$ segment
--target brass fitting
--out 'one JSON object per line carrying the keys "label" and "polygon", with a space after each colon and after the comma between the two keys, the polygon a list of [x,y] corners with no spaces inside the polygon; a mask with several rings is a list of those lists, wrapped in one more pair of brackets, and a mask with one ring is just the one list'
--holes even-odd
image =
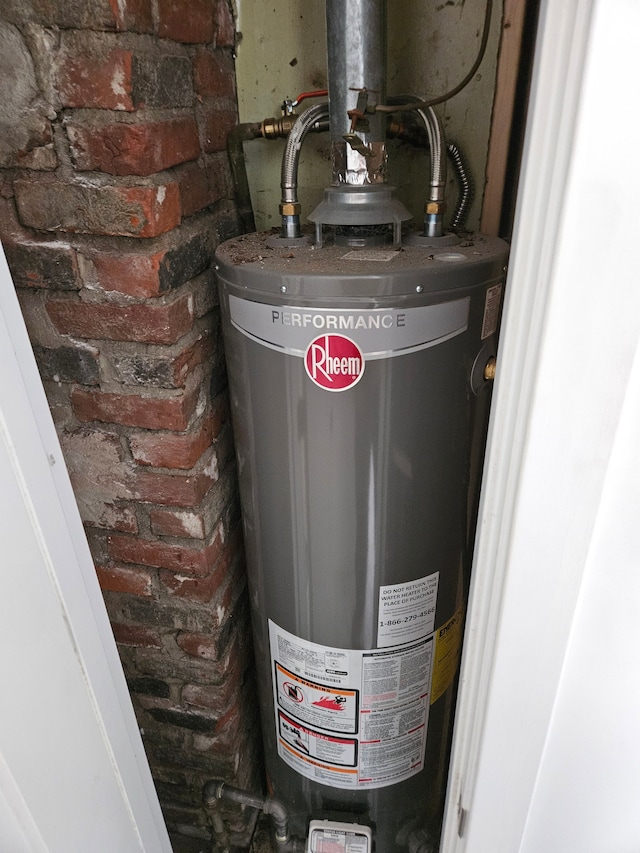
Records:
{"label": "brass fitting", "polygon": [[295,112],[288,115],[284,115],[277,118],[275,117],[267,118],[262,121],[260,129],[262,137],[266,139],[286,138],[292,129],[299,115]]}
{"label": "brass fitting", "polygon": [[279,210],[280,214],[284,216],[288,216],[299,215],[301,212],[301,204],[298,202],[293,203],[291,202],[281,202],[279,206]]}
{"label": "brass fitting", "polygon": [[496,371],[496,357],[491,357],[487,362],[484,369],[484,377],[487,381],[495,379]]}
{"label": "brass fitting", "polygon": [[405,129],[405,124],[395,117],[391,117],[387,127],[387,136],[390,138],[395,138],[402,135]]}
{"label": "brass fitting", "polygon": [[424,212],[429,215],[438,214],[442,214],[446,212],[447,207],[446,202],[442,201],[429,201],[425,203]]}

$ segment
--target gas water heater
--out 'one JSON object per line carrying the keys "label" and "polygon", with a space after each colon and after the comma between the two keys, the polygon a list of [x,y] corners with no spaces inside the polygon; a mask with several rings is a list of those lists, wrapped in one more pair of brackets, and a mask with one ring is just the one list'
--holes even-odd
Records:
{"label": "gas water heater", "polygon": [[[433,166],[422,228],[413,233],[402,229],[409,215],[386,182],[385,3],[328,1],[329,101],[303,113],[289,136],[282,174],[281,233],[240,236],[219,246],[217,261],[241,494],[261,713],[269,791],[286,815],[276,839],[283,849],[331,853],[436,852],[441,828],[477,504],[507,252],[504,242],[477,234],[443,233],[444,141],[432,106],[411,98],[402,108],[424,124]],[[322,202],[309,218],[316,225],[311,236],[301,232],[296,165],[305,133],[329,117],[334,176]]]}

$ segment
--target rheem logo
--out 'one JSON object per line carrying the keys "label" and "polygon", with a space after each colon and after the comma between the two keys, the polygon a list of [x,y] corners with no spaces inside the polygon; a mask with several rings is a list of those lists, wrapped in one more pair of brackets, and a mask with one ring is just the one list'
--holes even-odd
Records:
{"label": "rheem logo", "polygon": [[305,356],[305,366],[307,373],[313,382],[323,389],[333,391],[343,391],[354,386],[362,377],[365,365],[364,358],[360,349],[354,341],[344,336],[336,334],[326,334],[318,337],[309,344]]}

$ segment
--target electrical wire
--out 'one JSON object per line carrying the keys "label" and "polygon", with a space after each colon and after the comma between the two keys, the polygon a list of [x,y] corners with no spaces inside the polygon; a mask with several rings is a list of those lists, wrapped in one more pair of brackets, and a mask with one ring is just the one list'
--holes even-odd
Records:
{"label": "electrical wire", "polygon": [[402,105],[376,105],[376,111],[387,113],[420,109],[425,109],[434,105],[442,103],[448,100],[456,95],[466,87],[473,77],[478,69],[484,57],[489,36],[491,18],[492,14],[492,0],[486,0],[484,24],[478,52],[476,59],[468,72],[462,81],[454,88],[442,95],[434,98],[419,102],[415,102]]}

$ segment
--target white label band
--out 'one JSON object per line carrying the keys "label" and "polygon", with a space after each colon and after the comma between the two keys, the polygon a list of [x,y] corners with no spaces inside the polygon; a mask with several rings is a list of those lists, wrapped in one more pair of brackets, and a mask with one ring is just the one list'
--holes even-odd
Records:
{"label": "white label band", "polygon": [[234,327],[244,335],[267,347],[303,358],[310,343],[323,333],[347,336],[357,344],[366,360],[402,355],[436,345],[462,333],[467,330],[470,302],[469,297],[434,305],[412,307],[407,309],[381,308],[367,310],[329,309],[274,305],[243,299],[229,295],[230,318]]}

